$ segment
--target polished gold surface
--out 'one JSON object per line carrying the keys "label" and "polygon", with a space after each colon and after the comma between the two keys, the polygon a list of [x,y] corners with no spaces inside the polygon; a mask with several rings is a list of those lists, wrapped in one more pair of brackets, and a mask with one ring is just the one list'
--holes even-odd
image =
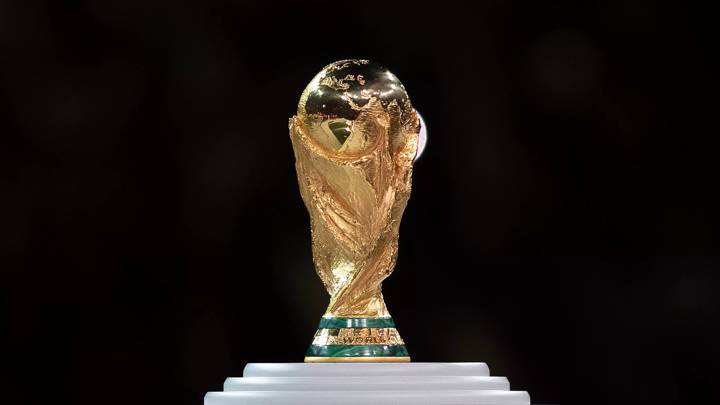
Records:
{"label": "polished gold surface", "polygon": [[374,357],[305,357],[305,363],[314,363],[325,362],[330,363],[353,362],[409,362],[411,361],[410,357],[401,357],[379,356]]}
{"label": "polished gold surface", "polygon": [[344,328],[340,329],[321,329],[316,332],[312,345],[400,345],[404,343],[399,334],[395,328]]}
{"label": "polished gold surface", "polygon": [[391,72],[371,62],[360,60],[345,60],[328,65],[313,79],[303,93],[295,116],[290,119],[289,129],[296,160],[296,168],[301,195],[310,215],[312,232],[312,245],[315,268],[330,295],[326,317],[389,317],[381,291],[381,283],[393,270],[397,255],[400,221],[411,191],[412,164],[416,153],[420,123],[402,84]]}

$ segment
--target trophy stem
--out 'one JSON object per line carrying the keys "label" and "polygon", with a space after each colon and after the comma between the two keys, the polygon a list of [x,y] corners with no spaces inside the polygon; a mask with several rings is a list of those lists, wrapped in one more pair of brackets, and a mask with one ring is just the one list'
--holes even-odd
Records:
{"label": "trophy stem", "polygon": [[331,296],[330,303],[323,317],[326,318],[389,318],[390,315],[388,311],[379,285],[374,289],[367,289],[360,294],[353,295],[354,291],[355,285],[349,285],[338,294]]}

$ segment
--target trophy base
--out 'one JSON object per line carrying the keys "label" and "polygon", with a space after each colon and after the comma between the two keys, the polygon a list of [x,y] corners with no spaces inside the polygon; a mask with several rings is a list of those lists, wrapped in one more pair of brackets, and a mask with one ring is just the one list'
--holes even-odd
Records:
{"label": "trophy base", "polygon": [[530,405],[530,397],[526,391],[510,391],[510,384],[507,378],[490,376],[488,366],[484,363],[385,363],[273,363],[249,364],[245,367],[242,378],[228,378],[225,382],[223,392],[208,392],[203,400],[206,405],[382,405]]}
{"label": "trophy base", "polygon": [[366,357],[305,357],[304,362],[309,363],[328,363],[351,362],[381,363],[384,362],[393,363],[410,362],[410,357],[408,356],[403,357],[379,356],[370,356]]}
{"label": "trophy base", "polygon": [[409,362],[410,358],[404,343],[395,327],[394,321],[390,317],[374,318],[322,317],[311,345],[306,353],[305,362]]}

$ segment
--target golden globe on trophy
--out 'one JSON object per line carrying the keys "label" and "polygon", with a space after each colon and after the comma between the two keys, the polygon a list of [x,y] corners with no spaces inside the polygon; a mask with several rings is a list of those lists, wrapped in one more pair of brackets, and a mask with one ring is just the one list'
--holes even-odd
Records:
{"label": "golden globe on trophy", "polygon": [[343,60],[326,65],[311,81],[301,95],[296,115],[290,118],[289,131],[294,152],[300,193],[310,216],[314,267],[331,298],[303,363],[247,364],[242,378],[227,378],[223,392],[209,392],[205,398],[205,405],[274,404],[436,404],[527,405],[531,402],[527,392],[511,390],[505,377],[491,377],[486,363],[413,363],[386,307],[381,290],[382,283],[393,271],[397,257],[400,222],[411,192],[412,169],[417,153],[422,121],[412,105],[404,87],[395,75],[381,66],[366,60]]}

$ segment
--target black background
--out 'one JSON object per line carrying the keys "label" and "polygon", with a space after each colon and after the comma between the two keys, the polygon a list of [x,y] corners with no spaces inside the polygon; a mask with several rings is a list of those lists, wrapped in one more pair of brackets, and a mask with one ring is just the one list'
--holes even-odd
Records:
{"label": "black background", "polygon": [[715,15],[709,9],[650,1],[546,2],[493,1],[470,3],[316,2],[275,3],[268,1],[167,2],[86,1],[0,2],[0,230],[3,366],[14,374],[1,394],[15,404],[58,402],[81,404],[200,404],[205,391],[220,389],[225,376],[240,376],[245,362],[301,362],[328,299],[312,267],[308,217],[298,192],[287,125],[303,87],[322,66],[340,58],[368,58],[387,66],[401,79],[429,128],[429,145],[414,169],[414,192],[404,216],[397,270],[384,284],[386,301],[416,361],[487,361],[493,374],[508,376],[514,389],[528,390],[536,403],[587,404],[693,404],[717,402],[720,261],[717,187],[720,115]]}

